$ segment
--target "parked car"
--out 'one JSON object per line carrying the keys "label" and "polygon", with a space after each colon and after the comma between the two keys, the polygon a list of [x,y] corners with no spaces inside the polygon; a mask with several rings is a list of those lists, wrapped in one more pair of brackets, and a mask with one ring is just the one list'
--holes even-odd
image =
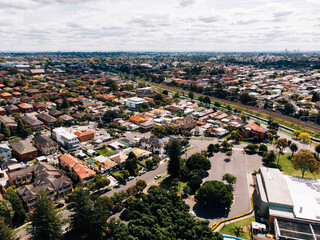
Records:
{"label": "parked car", "polygon": [[142,175],[146,173],[145,169],[144,171],[143,169],[141,172],[140,170],[140,175]]}
{"label": "parked car", "polygon": [[157,175],[156,175],[154,179],[156,180],[160,178],[162,176],[159,174]]}
{"label": "parked car", "polygon": [[158,166],[156,165],[154,166],[152,166],[152,170],[154,170],[158,168]]}
{"label": "parked car", "polygon": [[189,211],[189,212],[192,217],[196,217],[196,213],[192,210]]}
{"label": "parked car", "polygon": [[121,184],[117,183],[112,187],[115,188],[119,188],[121,186],[119,185]]}
{"label": "parked car", "polygon": [[128,182],[129,181],[134,179],[134,176],[129,176],[128,178]]}

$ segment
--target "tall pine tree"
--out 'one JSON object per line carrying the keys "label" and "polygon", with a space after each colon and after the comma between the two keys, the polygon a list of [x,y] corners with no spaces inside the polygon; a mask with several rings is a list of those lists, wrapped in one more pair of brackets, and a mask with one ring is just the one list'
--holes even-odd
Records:
{"label": "tall pine tree", "polygon": [[1,133],[4,134],[5,137],[7,138],[11,137],[11,135],[10,131],[6,125],[2,122],[1,123]]}
{"label": "tall pine tree", "polygon": [[168,149],[168,153],[169,159],[167,170],[171,177],[175,178],[179,178],[180,176],[181,163],[180,162],[181,150],[180,141],[177,139],[173,139],[170,144]]}
{"label": "tall pine tree", "polygon": [[69,101],[68,101],[66,97],[64,97],[61,105],[61,109],[65,109],[70,107]]}
{"label": "tall pine tree", "polygon": [[25,126],[20,118],[18,121],[17,132],[18,136],[22,137],[26,137],[28,136],[28,132],[25,127]]}
{"label": "tall pine tree", "polygon": [[16,226],[23,223],[26,217],[26,212],[23,206],[23,205],[22,201],[14,189],[8,189],[7,193],[4,196],[4,198],[10,202],[12,206],[13,212],[14,210],[14,215],[12,221],[12,223]]}
{"label": "tall pine tree", "polygon": [[94,231],[95,230],[91,228],[93,220],[93,212],[94,206],[93,202],[90,198],[89,191],[82,188],[78,188],[73,191],[73,192],[70,197],[72,210],[74,214],[71,217],[71,219],[72,231],[76,234],[80,236],[89,236],[92,231]]}
{"label": "tall pine tree", "polygon": [[42,239],[51,240],[57,240],[61,238],[61,217],[58,212],[53,205],[53,202],[48,198],[49,196],[47,192],[42,190],[38,192],[35,206],[35,210],[31,216],[31,233],[34,240],[44,240]]}
{"label": "tall pine tree", "polygon": [[16,239],[14,237],[14,231],[9,227],[10,226],[6,224],[4,219],[1,216],[0,219],[0,240],[12,240]]}

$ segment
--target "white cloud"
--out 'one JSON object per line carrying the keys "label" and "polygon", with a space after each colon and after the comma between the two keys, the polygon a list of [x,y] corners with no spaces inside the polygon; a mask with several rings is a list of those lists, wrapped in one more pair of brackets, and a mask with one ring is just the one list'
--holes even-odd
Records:
{"label": "white cloud", "polygon": [[[68,50],[83,51],[154,50],[191,51],[195,50],[208,51],[248,51],[292,49],[313,50],[317,45],[319,28],[320,6],[308,2],[317,0],[300,1],[258,0],[231,0],[227,1],[209,0],[69,0],[0,0],[0,51],[64,51]],[[304,44],[307,39],[309,44]]]}

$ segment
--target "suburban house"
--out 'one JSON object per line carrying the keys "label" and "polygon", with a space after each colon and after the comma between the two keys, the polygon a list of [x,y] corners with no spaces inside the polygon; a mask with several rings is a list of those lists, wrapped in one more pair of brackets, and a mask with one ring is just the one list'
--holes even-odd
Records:
{"label": "suburban house", "polygon": [[124,153],[120,152],[120,153],[115,154],[111,156],[109,156],[109,159],[115,162],[121,169],[125,166],[127,158],[128,158],[128,155]]}
{"label": "suburban house", "polygon": [[0,97],[4,99],[8,99],[12,98],[12,94],[5,92],[0,94],[2,96]]}
{"label": "suburban house", "polygon": [[74,118],[68,115],[65,114],[59,117],[59,118],[65,122],[65,123],[70,124],[71,124],[74,119]]}
{"label": "suburban house", "polygon": [[33,111],[33,106],[27,103],[22,103],[18,105],[18,107],[20,110],[20,112],[25,113]]}
{"label": "suburban house", "polygon": [[141,139],[141,146],[145,149],[153,153],[153,154],[157,154],[161,155],[164,154],[165,150],[165,145],[162,139],[154,138],[147,138],[145,139]]}
{"label": "suburban house", "polygon": [[19,113],[19,108],[17,106],[13,105],[8,105],[4,107],[6,108],[5,109],[8,114],[17,113]]}
{"label": "suburban house", "polygon": [[61,156],[60,157],[60,163],[61,167],[71,172],[73,171],[74,172],[78,175],[79,178],[82,183],[87,183],[92,180],[94,175],[96,174],[95,171],[94,171],[90,169],[86,166],[82,164],[79,160],[69,154],[65,154]]}
{"label": "suburban house", "polygon": [[258,137],[259,140],[262,141],[266,139],[270,136],[270,134],[267,129],[265,129],[256,124],[257,123],[251,122],[243,127],[242,136],[245,138],[249,138]]}
{"label": "suburban house", "polygon": [[196,126],[195,128],[190,131],[192,135],[197,136],[201,136],[205,133],[206,129],[202,128],[204,127]]}
{"label": "suburban house", "polygon": [[95,138],[95,133],[94,131],[90,131],[82,132],[76,131],[78,132],[74,132],[74,133],[78,138],[80,142],[86,142],[91,140]]}
{"label": "suburban house", "polygon": [[45,113],[41,113],[37,115],[37,117],[40,121],[44,122],[45,125],[49,127],[53,127],[55,124],[57,120],[56,118],[49,115]]}
{"label": "suburban house", "polygon": [[38,152],[36,148],[28,141],[26,140],[20,140],[22,141],[17,141],[10,144],[10,146],[16,158],[20,161],[28,161],[33,159],[37,157],[38,156]]}
{"label": "suburban house", "polygon": [[63,115],[64,113],[58,110],[52,110],[48,113],[55,118],[59,118],[58,117]]}
{"label": "suburban house", "polygon": [[142,106],[143,103],[147,101],[146,100],[142,98],[134,97],[130,97],[132,98],[129,98],[125,100],[125,105],[129,108],[127,109],[134,110],[139,110]]}
{"label": "suburban house", "polygon": [[149,131],[154,127],[156,126],[156,123],[152,121],[146,121],[148,122],[144,122],[140,124],[140,130],[141,132],[145,132]]}
{"label": "suburban house", "polygon": [[2,122],[8,127],[12,135],[13,134],[16,132],[18,125],[18,124],[14,119],[13,117],[4,116],[0,116],[0,122]]}
{"label": "suburban house", "polygon": [[45,104],[41,102],[34,102],[36,103],[32,103],[34,104],[32,105],[35,110],[38,111],[42,111],[46,109],[46,104]]}
{"label": "suburban house", "polygon": [[70,151],[73,151],[79,148],[80,146],[80,144],[77,135],[71,133],[65,128],[64,128],[60,127],[62,128],[57,128],[53,130],[52,134],[52,138],[60,144],[65,148]]}
{"label": "suburban house", "polygon": [[43,190],[47,191],[51,200],[57,200],[62,198],[68,194],[72,192],[72,181],[67,177],[61,174],[57,169],[50,165],[44,162],[39,162],[29,167],[18,171],[16,171],[8,174],[9,182],[12,185],[16,185],[18,186],[25,182],[29,182],[33,181],[33,184],[23,185],[20,189],[16,191],[29,211],[35,203],[37,194],[39,190]]}
{"label": "suburban house", "polygon": [[135,124],[139,125],[147,120],[145,120],[145,119],[139,116],[131,116],[129,119],[130,122]]}
{"label": "suburban house", "polygon": [[96,157],[93,158],[96,160],[101,164],[103,165],[104,171],[105,172],[110,172],[114,171],[117,167],[117,163],[116,163],[112,161],[107,157],[105,156],[100,155]]}
{"label": "suburban house", "polygon": [[33,138],[33,142],[35,146],[42,154],[46,155],[50,155],[55,153],[58,152],[59,148],[58,144],[54,141],[48,137],[44,135],[40,135]]}
{"label": "suburban house", "polygon": [[21,117],[22,122],[27,125],[31,127],[34,131],[39,131],[44,129],[44,123],[41,121],[33,117],[27,116],[29,115],[25,115]]}
{"label": "suburban house", "polygon": [[6,112],[4,108],[0,107],[0,115],[2,116],[6,114]]}
{"label": "suburban house", "polygon": [[11,150],[7,144],[5,143],[1,144],[0,145],[0,155],[2,159],[4,159],[8,160],[12,158],[12,154]]}

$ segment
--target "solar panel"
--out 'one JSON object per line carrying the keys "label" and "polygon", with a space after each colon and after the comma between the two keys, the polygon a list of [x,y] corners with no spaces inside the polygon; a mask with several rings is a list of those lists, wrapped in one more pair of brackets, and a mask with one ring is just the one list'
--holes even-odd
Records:
{"label": "solar panel", "polygon": [[318,193],[319,191],[320,193],[320,185],[316,184],[313,184],[313,185]]}
{"label": "solar panel", "polygon": [[314,240],[314,238],[312,234],[308,234],[295,232],[292,232],[284,230],[280,230],[280,235],[283,237],[288,237],[304,240]]}

